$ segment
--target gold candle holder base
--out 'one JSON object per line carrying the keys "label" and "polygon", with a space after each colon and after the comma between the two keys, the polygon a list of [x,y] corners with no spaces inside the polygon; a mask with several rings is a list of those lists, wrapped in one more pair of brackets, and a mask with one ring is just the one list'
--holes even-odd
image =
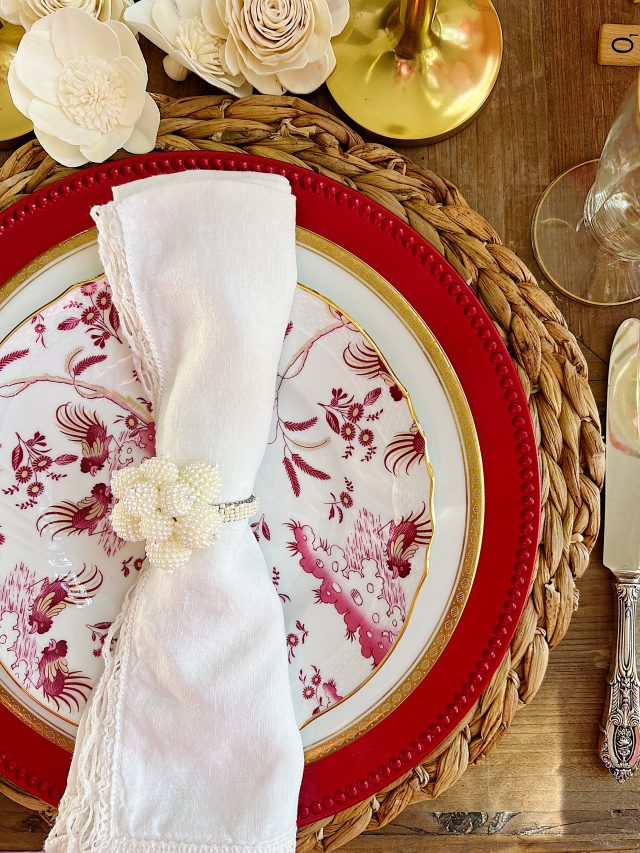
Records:
{"label": "gold candle holder base", "polygon": [[21,27],[0,22],[0,148],[10,147],[13,141],[31,132],[34,127],[29,119],[17,110],[12,101],[9,90],[7,79],[9,68],[24,32]]}
{"label": "gold candle holder base", "polygon": [[442,0],[436,5],[435,0],[402,0],[401,4],[387,0],[351,0],[351,18],[344,31],[333,43],[337,61],[336,68],[327,81],[328,89],[339,108],[368,134],[398,143],[433,142],[446,138],[464,128],[484,105],[496,82],[501,62],[503,41],[499,18],[490,0]]}

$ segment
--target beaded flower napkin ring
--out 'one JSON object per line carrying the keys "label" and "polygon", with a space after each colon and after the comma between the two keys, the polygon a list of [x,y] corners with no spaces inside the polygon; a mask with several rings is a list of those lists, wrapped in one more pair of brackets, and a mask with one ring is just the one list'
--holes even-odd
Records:
{"label": "beaded flower napkin ring", "polygon": [[111,490],[117,500],[111,512],[111,525],[116,534],[128,541],[145,541],[147,557],[152,566],[166,572],[171,572],[185,564],[194,550],[209,547],[216,539],[223,523],[245,520],[257,512],[259,501],[255,496],[236,502],[217,504],[213,503],[220,492],[221,481],[216,467],[202,461],[190,463],[180,468],[167,458],[153,457],[146,460],[138,467],[129,466],[112,473]]}

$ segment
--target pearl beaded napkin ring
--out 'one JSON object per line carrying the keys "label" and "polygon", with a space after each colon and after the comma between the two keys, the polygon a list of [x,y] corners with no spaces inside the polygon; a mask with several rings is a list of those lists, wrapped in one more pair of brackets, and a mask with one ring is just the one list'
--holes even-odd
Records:
{"label": "pearl beaded napkin ring", "polygon": [[139,467],[129,466],[113,473],[110,487],[117,500],[111,513],[111,525],[118,535],[128,541],[146,541],[146,553],[151,566],[165,572],[172,572],[186,563],[194,550],[210,547],[217,538],[223,523],[245,520],[257,512],[259,500],[253,495],[244,500],[220,504],[212,503],[220,492],[222,484],[216,467],[202,461],[190,463],[180,468],[167,458],[153,457],[144,461]]}

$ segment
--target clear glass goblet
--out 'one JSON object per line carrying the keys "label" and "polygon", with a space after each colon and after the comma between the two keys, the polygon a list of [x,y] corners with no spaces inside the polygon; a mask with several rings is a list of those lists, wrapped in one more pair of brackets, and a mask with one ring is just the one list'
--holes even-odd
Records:
{"label": "clear glass goblet", "polygon": [[532,241],[536,259],[546,278],[557,288],[574,299],[594,305],[610,305],[623,304],[640,298],[640,131],[639,86],[636,81],[628,90],[612,125],[599,160],[592,160],[569,169],[552,182],[539,200],[532,222]]}

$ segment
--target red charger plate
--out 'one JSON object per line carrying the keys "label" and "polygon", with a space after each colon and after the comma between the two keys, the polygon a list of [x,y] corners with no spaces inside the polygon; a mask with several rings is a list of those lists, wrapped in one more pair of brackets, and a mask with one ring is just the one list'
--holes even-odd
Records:
{"label": "red charger plate", "polygon": [[[451,733],[479,697],[507,650],[527,597],[535,563],[540,512],[538,459],[528,406],[513,363],[489,316],[452,267],[415,231],[373,201],[325,177],[275,161],[243,155],[175,152],[152,154],[86,169],[33,193],[0,215],[0,282],[4,282],[50,247],[92,226],[89,209],[111,199],[111,186],[156,174],[195,169],[274,172],[287,177],[296,196],[298,224],[339,245],[368,264],[395,286],[427,323],[448,356],[463,387],[474,418],[484,466],[485,520],[481,553],[469,599],[456,630],[428,676],[396,710],[364,735],[328,756],[307,765],[300,794],[298,820],[300,826],[342,810],[377,792],[421,761]],[[0,773],[20,787],[55,806],[63,792],[71,755],[29,727],[4,706],[0,706]]]}

